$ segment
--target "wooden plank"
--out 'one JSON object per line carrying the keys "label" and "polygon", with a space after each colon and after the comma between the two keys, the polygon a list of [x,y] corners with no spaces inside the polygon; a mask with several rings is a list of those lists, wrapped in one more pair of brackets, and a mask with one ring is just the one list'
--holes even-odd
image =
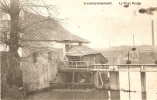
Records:
{"label": "wooden plank", "polygon": [[[0,50],[0,72],[2,67],[1,64],[2,66],[2,62],[1,57],[2,57],[1,54],[2,52]],[[1,81],[1,76],[0,79]]]}
{"label": "wooden plank", "polygon": [[118,64],[120,65],[116,65],[119,66],[157,66],[156,64]]}
{"label": "wooden plank", "polygon": [[72,74],[72,83],[74,83],[75,76],[75,72],[72,72],[73,76]]}

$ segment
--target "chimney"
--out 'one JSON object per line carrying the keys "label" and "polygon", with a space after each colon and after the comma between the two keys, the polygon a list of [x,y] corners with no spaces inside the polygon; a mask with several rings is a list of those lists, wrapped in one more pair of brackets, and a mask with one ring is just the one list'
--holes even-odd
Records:
{"label": "chimney", "polygon": [[152,22],[152,44],[153,48],[155,45],[154,42],[155,44],[154,39],[154,30],[153,19]]}

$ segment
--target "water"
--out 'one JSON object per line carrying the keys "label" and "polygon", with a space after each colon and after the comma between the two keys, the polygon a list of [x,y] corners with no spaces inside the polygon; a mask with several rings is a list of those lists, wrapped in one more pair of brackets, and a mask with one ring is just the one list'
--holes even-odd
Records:
{"label": "water", "polygon": [[[52,90],[36,94],[30,95],[25,98],[27,100],[27,99],[36,100],[41,100],[45,99],[50,100],[67,99],[65,100],[74,99],[93,99],[114,100],[157,100],[157,73],[153,72],[147,72],[146,75],[146,93],[142,93],[141,90],[140,73],[138,72],[131,72],[130,75],[130,90],[135,91],[137,92],[132,92],[116,91],[100,90],[96,89],[91,91],[60,91]],[[119,77],[120,75],[120,88],[124,90],[128,90],[129,89],[128,76],[128,72],[120,72]]]}

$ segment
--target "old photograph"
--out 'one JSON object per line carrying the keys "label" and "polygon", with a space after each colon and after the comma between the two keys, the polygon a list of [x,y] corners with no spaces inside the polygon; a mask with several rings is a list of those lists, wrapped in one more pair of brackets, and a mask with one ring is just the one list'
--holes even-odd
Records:
{"label": "old photograph", "polygon": [[157,0],[0,0],[0,76],[0,98],[3,100],[157,100]]}

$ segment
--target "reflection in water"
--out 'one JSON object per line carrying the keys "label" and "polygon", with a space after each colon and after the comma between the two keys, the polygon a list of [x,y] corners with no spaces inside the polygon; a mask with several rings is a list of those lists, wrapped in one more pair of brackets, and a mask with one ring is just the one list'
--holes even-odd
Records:
{"label": "reflection in water", "polygon": [[[93,90],[89,92],[83,91],[54,91],[56,90],[49,91],[42,93],[31,95],[27,96],[24,100],[29,100],[27,99],[35,100],[42,99],[40,100],[45,99],[54,99],[52,100],[65,99],[67,100],[72,99],[90,99],[101,100],[99,99],[104,100],[120,100],[120,91],[111,91],[109,92],[110,91],[104,90],[99,90],[95,89],[97,90]],[[110,93],[110,98],[109,96],[108,92],[109,94]]]}
{"label": "reflection in water", "polygon": [[[141,92],[141,86],[140,77],[140,73],[135,72],[131,72],[130,75],[130,90],[133,91],[138,91],[136,92],[117,91],[113,91],[103,90],[98,90],[98,89],[90,91],[91,92],[84,90],[86,91],[58,91],[52,90],[44,92],[37,94],[27,96],[25,99],[25,100],[29,99],[34,100],[42,99],[41,100],[45,99],[54,100],[62,99],[66,100],[73,99],[93,99],[97,100],[99,99],[108,100],[157,100],[157,84],[156,86],[157,78],[157,73],[149,72],[146,75],[146,88],[147,92]],[[128,82],[127,72],[120,72],[120,86],[121,90],[127,90],[129,89],[128,86],[129,85]],[[130,95],[130,99],[129,99],[129,95]]]}
{"label": "reflection in water", "polygon": [[95,91],[87,92],[83,91],[79,91],[75,92],[77,91],[73,92],[61,92],[59,93],[59,97],[56,98],[59,99],[99,99],[108,100],[108,91],[100,90],[93,90]]}
{"label": "reflection in water", "polygon": [[112,100],[120,100],[120,91],[110,91],[111,99]]}
{"label": "reflection in water", "polygon": [[46,92],[33,95],[30,95],[25,98],[25,100],[29,99],[33,100],[44,99],[54,99],[52,100],[64,99],[68,100],[73,99],[94,99],[98,100],[99,99],[108,100],[109,96],[108,98],[108,91],[104,90],[94,90],[89,92],[83,91],[59,91],[51,90],[53,91],[48,91]]}
{"label": "reflection in water", "polygon": [[142,100],[147,100],[146,92],[142,92]]}
{"label": "reflection in water", "polygon": [[111,100],[120,100],[120,91],[110,91]]}
{"label": "reflection in water", "polygon": [[[156,98],[150,98],[152,97],[148,98],[150,99],[146,98],[147,93],[145,92],[139,93],[135,92],[131,92],[115,91],[101,90],[95,89],[97,90],[93,90],[89,92],[88,90],[88,92],[84,91],[58,91],[52,90],[41,93],[31,95],[27,96],[24,100],[37,100],[39,99],[44,100],[42,99],[50,100],[48,99],[53,100],[51,99],[55,100],[66,99],[66,100],[73,99],[91,99],[98,100],[102,99],[100,100],[156,100],[157,96]],[[138,95],[137,99],[136,98],[135,99],[136,95]],[[129,98],[129,93],[131,97],[130,98],[130,99]],[[140,94],[142,94],[141,98],[140,95]]]}

